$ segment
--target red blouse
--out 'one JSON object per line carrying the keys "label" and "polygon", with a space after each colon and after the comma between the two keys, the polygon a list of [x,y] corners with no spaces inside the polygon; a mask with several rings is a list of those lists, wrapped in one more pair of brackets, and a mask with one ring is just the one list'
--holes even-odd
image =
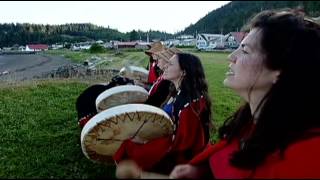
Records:
{"label": "red blouse", "polygon": [[199,164],[209,159],[211,170],[215,178],[220,179],[229,178],[233,179],[246,178],[314,178],[320,178],[320,139],[319,135],[311,138],[298,141],[292,144],[285,150],[283,158],[280,155],[279,151],[274,152],[267,157],[265,163],[254,170],[246,170],[234,167],[228,162],[232,153],[239,149],[239,139],[235,139],[228,145],[224,139],[215,145],[208,146],[205,151],[201,153],[188,163],[195,165]]}
{"label": "red blouse", "polygon": [[156,81],[158,77],[156,71],[156,63],[155,61],[151,63],[149,69],[148,79],[148,83],[152,84]]}
{"label": "red blouse", "polygon": [[[200,103],[200,112],[204,111],[206,107],[204,98],[203,98],[190,104],[185,106],[181,111],[179,115],[179,125],[177,128],[175,137],[170,136],[168,137],[163,137],[150,141],[145,144],[139,144],[135,143],[130,140],[124,141],[121,146],[118,150],[113,157],[116,162],[126,159],[131,159],[135,161],[143,170],[154,170],[154,166],[161,167],[161,165],[166,166],[168,161],[162,161],[167,158],[172,165],[176,165],[182,163],[186,163],[196,155],[204,149],[208,142],[205,137],[205,133],[200,120],[200,116],[192,109],[196,104],[199,105]],[[187,153],[191,156],[186,156]]]}

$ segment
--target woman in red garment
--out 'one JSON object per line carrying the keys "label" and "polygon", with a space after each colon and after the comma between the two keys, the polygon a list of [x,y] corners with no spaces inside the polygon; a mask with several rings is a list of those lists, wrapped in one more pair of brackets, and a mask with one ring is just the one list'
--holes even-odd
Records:
{"label": "woman in red garment", "polygon": [[320,25],[307,18],[301,12],[294,10],[284,10],[282,11],[264,11],[255,16],[249,25],[250,31],[241,44],[229,57],[230,64],[224,84],[232,89],[242,97],[246,102],[233,116],[226,121],[219,131],[221,140],[216,144],[209,147],[187,164],[176,166],[171,174],[171,178],[198,178],[208,175],[215,178],[230,178],[234,179],[247,178],[320,178],[320,129],[319,108],[316,104],[320,102],[319,74],[320,60]]}
{"label": "woman in red garment", "polygon": [[175,90],[172,92],[168,102],[163,108],[172,118],[176,128],[173,136],[162,137],[148,142],[144,144],[136,141],[135,139],[130,139],[124,142],[114,156],[114,160],[118,163],[128,159],[133,160],[140,167],[145,170],[169,174],[174,166],[182,163],[186,163],[205,148],[208,143],[209,137],[209,127],[211,119],[211,103],[208,94],[208,88],[203,69],[199,58],[193,55],[184,53],[176,53],[170,60],[164,72],[163,77],[164,79],[169,80],[174,84]]}
{"label": "woman in red garment", "polygon": [[[147,104],[162,108],[165,103],[170,92],[170,88],[172,88],[172,82],[163,78],[162,73],[160,75],[150,88],[149,93],[148,99],[146,100],[145,104]],[[182,52],[178,49],[173,47],[174,48],[169,48],[159,52],[155,53],[157,64],[157,65],[162,72],[163,72],[169,61],[171,57],[177,53]]]}

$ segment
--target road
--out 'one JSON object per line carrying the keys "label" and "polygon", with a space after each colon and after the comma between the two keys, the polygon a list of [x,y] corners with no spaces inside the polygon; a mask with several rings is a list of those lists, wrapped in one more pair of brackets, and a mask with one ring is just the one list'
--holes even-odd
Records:
{"label": "road", "polygon": [[44,73],[49,72],[61,66],[72,64],[72,62],[62,57],[57,56],[41,55],[36,54],[34,55],[0,55],[0,81],[3,80],[7,81],[10,80],[16,81],[17,80],[24,80],[31,79],[35,76],[39,76]]}

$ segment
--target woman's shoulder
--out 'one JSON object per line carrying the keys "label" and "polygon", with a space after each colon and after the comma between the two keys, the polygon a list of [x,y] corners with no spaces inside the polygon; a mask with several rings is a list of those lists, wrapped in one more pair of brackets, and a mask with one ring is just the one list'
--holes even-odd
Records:
{"label": "woman's shoulder", "polygon": [[186,100],[181,105],[181,109],[179,111],[179,117],[182,112],[186,112],[189,111],[195,113],[199,113],[205,108],[206,104],[205,102],[206,102],[205,98],[203,96],[199,96],[201,97],[197,98]]}
{"label": "woman's shoulder", "polygon": [[307,139],[300,140],[290,144],[284,152],[283,156],[280,156],[280,153],[278,152],[270,156],[266,164],[262,168],[258,169],[257,173],[257,177],[266,177],[266,175],[271,177],[282,178],[306,178],[315,177],[320,178],[320,168],[319,164],[320,160],[320,135],[314,136]]}
{"label": "woman's shoulder", "polygon": [[[298,155],[303,159],[307,158],[308,157],[312,159],[314,158],[318,158],[320,161],[320,133],[319,131],[319,135],[307,138],[308,139],[298,140],[297,142],[293,143],[290,145],[289,146],[285,152],[285,157],[287,157],[287,159],[296,159]],[[313,157],[313,156],[317,156],[318,157]]]}

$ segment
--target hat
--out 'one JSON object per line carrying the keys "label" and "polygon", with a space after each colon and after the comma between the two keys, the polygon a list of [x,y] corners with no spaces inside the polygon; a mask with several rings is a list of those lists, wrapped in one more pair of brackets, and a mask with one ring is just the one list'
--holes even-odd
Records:
{"label": "hat", "polygon": [[145,51],[145,53],[154,53],[159,52],[165,50],[165,48],[162,44],[161,42],[156,42],[152,44],[150,49]]}
{"label": "hat", "polygon": [[171,57],[177,53],[181,53],[182,51],[174,47],[170,48],[169,48],[157,53],[155,53],[158,57],[159,58],[166,60],[164,61],[169,61]]}

